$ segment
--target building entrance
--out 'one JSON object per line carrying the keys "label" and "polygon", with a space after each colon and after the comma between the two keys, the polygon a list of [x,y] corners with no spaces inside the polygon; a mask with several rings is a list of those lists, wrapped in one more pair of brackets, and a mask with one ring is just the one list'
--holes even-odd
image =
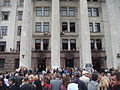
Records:
{"label": "building entrance", "polygon": [[92,62],[94,70],[100,71],[101,69],[101,60],[99,59],[93,59]]}
{"label": "building entrance", "polygon": [[38,60],[38,66],[39,72],[41,72],[46,69],[46,60],[45,59],[42,59]]}
{"label": "building entrance", "polygon": [[72,59],[66,59],[65,62],[65,66],[66,68],[69,67],[73,68],[74,66],[74,60]]}

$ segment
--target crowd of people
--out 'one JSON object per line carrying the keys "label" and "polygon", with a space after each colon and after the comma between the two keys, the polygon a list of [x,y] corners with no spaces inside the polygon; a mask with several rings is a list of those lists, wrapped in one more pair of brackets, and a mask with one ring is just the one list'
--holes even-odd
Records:
{"label": "crowd of people", "polygon": [[76,68],[62,68],[50,69],[44,70],[41,72],[37,69],[34,70],[25,68],[26,67],[22,67],[18,69],[15,72],[2,74],[0,76],[0,90],[120,90],[120,71],[112,69],[113,70],[107,70],[107,72],[104,70],[103,70],[100,72],[99,73],[95,71],[91,73],[91,72],[85,70],[81,70],[75,67]]}

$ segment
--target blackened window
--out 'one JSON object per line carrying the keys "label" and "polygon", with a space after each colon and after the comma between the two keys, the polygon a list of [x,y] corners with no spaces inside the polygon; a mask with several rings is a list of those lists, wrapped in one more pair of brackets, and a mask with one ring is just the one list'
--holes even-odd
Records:
{"label": "blackened window", "polygon": [[99,0],[93,0],[93,2],[97,2]]}
{"label": "blackened window", "polygon": [[61,10],[61,15],[63,16],[67,16],[67,7],[62,7]]}
{"label": "blackened window", "polygon": [[92,0],[87,0],[89,2]]}
{"label": "blackened window", "polygon": [[35,32],[41,32],[41,22],[36,22]]}
{"label": "blackened window", "polygon": [[97,39],[96,42],[97,50],[101,50],[102,48],[102,44],[101,39]]}
{"label": "blackened window", "polygon": [[20,41],[17,41],[17,45],[16,50],[18,52],[20,52]]}
{"label": "blackened window", "polygon": [[90,22],[89,24],[89,28],[90,32],[94,32],[93,25],[94,24]]}
{"label": "blackened window", "polygon": [[75,39],[71,39],[70,42],[70,50],[76,50],[76,40]]}
{"label": "blackened window", "polygon": [[69,9],[69,16],[75,16],[75,8],[71,7]]}
{"label": "blackened window", "polygon": [[68,31],[68,27],[67,22],[62,22],[62,31],[67,32]]}
{"label": "blackened window", "polygon": [[35,42],[35,50],[41,50],[41,40],[40,39],[36,39]]}
{"label": "blackened window", "polygon": [[9,12],[7,10],[6,12],[2,12],[2,20],[8,20],[9,18]]}
{"label": "blackened window", "polygon": [[36,16],[42,16],[42,7],[36,7]]}
{"label": "blackened window", "polygon": [[100,32],[100,23],[95,23],[95,32]]}
{"label": "blackened window", "polygon": [[0,42],[0,51],[4,52],[6,49],[6,42]]}
{"label": "blackened window", "polygon": [[22,21],[20,20],[22,20],[23,11],[18,11],[18,20]]}
{"label": "blackened window", "polygon": [[68,50],[68,40],[67,39],[63,39],[62,42],[62,50]]}
{"label": "blackened window", "polygon": [[24,0],[20,0],[20,1],[19,5],[22,6],[23,6],[24,2]]}
{"label": "blackened window", "polygon": [[70,32],[75,32],[75,22],[70,22]]}
{"label": "blackened window", "polygon": [[5,63],[5,59],[1,59],[0,57],[0,68],[4,68]]}
{"label": "blackened window", "polygon": [[1,26],[1,32],[0,30],[1,35],[6,36],[7,34],[8,26]]}
{"label": "blackened window", "polygon": [[21,35],[21,32],[22,26],[18,26],[17,35]]}
{"label": "blackened window", "polygon": [[19,59],[15,59],[15,69],[18,69],[19,67]]}
{"label": "blackened window", "polygon": [[94,39],[92,39],[90,40],[91,44],[91,48],[92,50],[95,49],[95,43]]}
{"label": "blackened window", "polygon": [[44,22],[43,31],[44,32],[49,32],[49,22]]}
{"label": "blackened window", "polygon": [[43,39],[43,50],[48,50],[49,44],[49,40],[47,39]]}

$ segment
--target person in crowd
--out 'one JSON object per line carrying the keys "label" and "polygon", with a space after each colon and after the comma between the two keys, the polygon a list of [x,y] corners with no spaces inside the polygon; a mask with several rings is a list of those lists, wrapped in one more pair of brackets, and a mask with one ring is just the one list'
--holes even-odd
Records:
{"label": "person in crowd", "polygon": [[87,90],[87,86],[86,85],[83,81],[78,78],[80,77],[79,73],[75,73],[74,78],[74,80],[70,82],[72,83],[68,84],[68,89],[66,90]]}
{"label": "person in crowd", "polygon": [[98,84],[97,79],[98,81],[98,75],[96,74],[92,74],[91,80],[89,84],[88,85],[88,90],[98,90]]}
{"label": "person in crowd", "polygon": [[60,87],[60,90],[67,90],[67,87],[70,82],[70,78],[68,76],[64,76],[62,80],[62,83]]}
{"label": "person in crowd", "polygon": [[30,78],[26,77],[23,79],[24,83],[20,86],[20,90],[35,90],[35,89],[34,85],[33,85],[29,83],[29,79]]}
{"label": "person in crowd", "polygon": [[19,86],[18,88],[17,85],[15,83],[15,79],[9,79],[8,81],[9,85],[8,90],[19,90]]}
{"label": "person in crowd", "polygon": [[2,77],[0,77],[0,90],[7,90],[7,87],[4,83],[4,81]]}
{"label": "person in crowd", "polygon": [[59,90],[61,83],[62,85],[62,80],[60,80],[60,74],[58,73],[55,74],[55,79],[50,81],[50,90]]}

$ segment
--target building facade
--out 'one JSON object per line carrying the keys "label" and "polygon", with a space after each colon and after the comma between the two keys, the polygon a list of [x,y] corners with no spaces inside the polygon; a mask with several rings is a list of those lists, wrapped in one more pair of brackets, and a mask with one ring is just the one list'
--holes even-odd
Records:
{"label": "building facade", "polygon": [[20,66],[24,66],[30,68],[36,68],[43,69],[47,68],[64,67],[73,67],[75,66],[81,68],[87,63],[93,64],[94,69],[99,70],[102,68],[108,68],[112,67],[117,68],[120,64],[120,35],[118,35],[120,31],[120,24],[119,20],[120,16],[120,0],[0,0],[0,73],[13,71]]}

